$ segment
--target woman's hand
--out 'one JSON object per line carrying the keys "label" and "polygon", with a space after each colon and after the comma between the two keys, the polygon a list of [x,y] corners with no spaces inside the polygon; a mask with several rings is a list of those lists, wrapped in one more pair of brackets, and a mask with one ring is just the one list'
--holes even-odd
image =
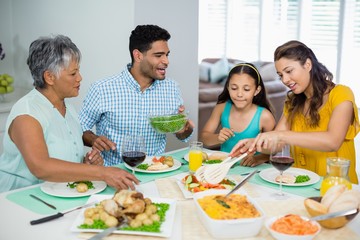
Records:
{"label": "woman's hand", "polygon": [[88,152],[87,151],[86,156],[85,154],[83,162],[86,164],[99,165],[101,165],[101,167],[104,163],[104,161],[100,153],[97,149],[92,149]]}
{"label": "woman's hand", "polygon": [[220,143],[221,144],[228,140],[230,138],[234,136],[235,135],[233,131],[230,129],[226,128],[222,128],[219,133],[218,136],[218,140]]}
{"label": "woman's hand", "polygon": [[234,157],[236,157],[246,152],[248,152],[248,154],[254,154],[256,150],[257,149],[251,150],[250,147],[254,143],[254,139],[242,139],[235,145],[229,154],[229,156]]}
{"label": "woman's hand", "polygon": [[254,151],[270,153],[272,149],[278,145],[280,141],[279,134],[277,131],[269,131],[271,132],[267,132],[258,134],[258,135],[250,146],[249,149],[249,151]]}
{"label": "woman's hand", "polygon": [[140,181],[132,174],[128,172],[125,170],[115,167],[106,167],[105,172],[105,181],[109,186],[113,187],[118,190],[125,189],[129,189],[135,190],[135,185],[138,185]]}

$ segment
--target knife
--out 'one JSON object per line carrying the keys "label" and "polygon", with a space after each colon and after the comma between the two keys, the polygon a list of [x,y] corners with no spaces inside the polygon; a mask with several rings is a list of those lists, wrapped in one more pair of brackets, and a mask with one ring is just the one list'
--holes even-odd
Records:
{"label": "knife", "polygon": [[310,218],[310,220],[313,220],[318,221],[327,219],[332,218],[343,216],[346,216],[357,213],[360,210],[358,209],[351,209],[349,210],[344,210],[331,213],[320,215]]}
{"label": "knife", "polygon": [[53,205],[48,203],[36,196],[32,194],[29,194],[29,196],[43,203],[49,207],[56,210],[56,207]]}
{"label": "knife", "polygon": [[51,220],[59,218],[65,215],[66,214],[76,210],[82,209],[82,208],[90,206],[95,204],[97,202],[92,202],[75,208],[65,212],[59,212],[56,214],[52,215],[42,218],[36,220],[32,220],[30,223],[32,225],[43,223]]}

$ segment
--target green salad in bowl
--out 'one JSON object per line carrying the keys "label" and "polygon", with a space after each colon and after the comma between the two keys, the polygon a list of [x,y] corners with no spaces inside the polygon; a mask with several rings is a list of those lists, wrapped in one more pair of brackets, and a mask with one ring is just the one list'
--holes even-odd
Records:
{"label": "green salad in bowl", "polygon": [[187,114],[183,113],[180,113],[176,114],[150,114],[149,119],[150,124],[153,128],[155,130],[159,133],[175,133],[183,129],[188,119]]}

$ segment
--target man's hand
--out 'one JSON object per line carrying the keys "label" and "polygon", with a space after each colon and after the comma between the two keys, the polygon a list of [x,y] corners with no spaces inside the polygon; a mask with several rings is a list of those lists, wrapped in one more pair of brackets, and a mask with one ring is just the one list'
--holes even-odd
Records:
{"label": "man's hand", "polygon": [[94,139],[92,146],[92,148],[97,150],[101,152],[102,151],[116,150],[116,144],[108,139],[107,137],[103,136],[96,136],[98,137]]}
{"label": "man's hand", "polygon": [[101,152],[103,151],[116,150],[116,144],[104,136],[98,136],[91,131],[89,130],[83,133],[83,141],[85,145],[97,150]]}
{"label": "man's hand", "polygon": [[[177,138],[181,140],[185,139],[190,136],[193,131],[195,125],[192,120],[187,120],[187,121],[183,129],[182,129],[175,134]],[[178,108],[179,113],[183,113],[185,109],[186,108],[182,105]]]}

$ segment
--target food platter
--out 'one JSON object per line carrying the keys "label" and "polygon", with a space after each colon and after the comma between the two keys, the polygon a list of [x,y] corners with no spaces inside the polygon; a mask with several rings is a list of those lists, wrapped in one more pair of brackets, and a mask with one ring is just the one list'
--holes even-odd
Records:
{"label": "food platter", "polygon": [[[117,230],[113,232],[117,234],[138,235],[147,236],[166,237],[170,237],[172,232],[176,213],[176,200],[172,199],[164,198],[158,198],[150,197],[151,201],[155,203],[169,203],[169,208],[166,212],[165,219],[160,228],[160,232],[153,232],[135,231]],[[101,229],[81,229],[77,227],[84,223],[84,213],[86,208],[81,210],[72,225],[70,230],[73,232],[94,232],[94,233],[104,231]],[[88,199],[87,203],[94,202],[99,202],[106,199],[111,199],[114,195],[106,195],[100,194],[102,195],[93,195]]]}
{"label": "food platter", "polygon": [[65,198],[82,197],[92,195],[100,192],[104,190],[107,186],[106,182],[100,181],[92,181],[94,188],[95,189],[88,189],[88,191],[82,193],[78,192],[75,188],[71,188],[67,186],[68,182],[45,182],[41,185],[40,189],[46,194],[58,197],[67,197]]}
{"label": "food platter", "polygon": [[[173,171],[179,169],[181,166],[181,162],[175,159],[173,159],[174,163],[175,164],[171,167],[167,168],[166,169],[149,171],[149,170],[140,169],[136,167],[133,169],[137,172],[148,173],[152,174],[153,173],[161,173]],[[153,156],[147,156],[143,163],[144,164],[146,163],[150,165],[152,162]],[[124,161],[124,165],[127,169],[132,170],[132,167],[127,164]]]}
{"label": "food platter", "polygon": [[[227,152],[217,151],[205,149],[203,149],[203,152],[205,152],[209,155],[210,155],[216,152],[221,152],[222,153],[229,154]],[[183,158],[187,161],[189,161],[189,153],[186,153]]]}
{"label": "food platter", "polygon": [[[176,183],[180,189],[184,197],[184,198],[188,199],[192,199],[194,193],[186,189],[185,185],[182,181],[182,179],[188,174],[182,174],[178,176],[180,177],[176,177]],[[232,181],[236,184],[238,184],[238,182],[229,177],[230,178],[226,177],[228,179]],[[216,189],[213,188],[209,189],[203,191],[214,190],[218,190]],[[225,190],[223,189],[217,189],[220,190]]]}
{"label": "food platter", "polygon": [[[309,181],[301,183],[282,183],[283,186],[295,186],[293,187],[302,186],[306,186],[311,185],[318,182],[320,179],[319,175],[311,171],[304,169],[291,167],[283,172],[284,176],[286,174],[295,176],[295,177],[299,175],[308,175],[310,179]],[[278,184],[280,182],[276,182],[275,179],[280,174],[278,170],[274,168],[267,168],[269,169],[262,170],[259,174],[260,177],[264,180],[271,183]]]}

